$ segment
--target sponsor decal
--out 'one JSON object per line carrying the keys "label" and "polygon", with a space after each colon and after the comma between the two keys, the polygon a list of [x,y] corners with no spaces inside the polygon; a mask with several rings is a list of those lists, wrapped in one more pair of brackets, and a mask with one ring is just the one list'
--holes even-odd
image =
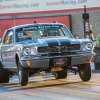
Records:
{"label": "sponsor decal", "polygon": [[84,36],[85,38],[89,38],[89,29],[90,31],[89,26],[89,20],[87,19],[88,20],[84,20]]}
{"label": "sponsor decal", "polygon": [[29,1],[25,0],[0,0],[0,14],[3,13],[10,13],[25,12],[31,12],[35,11],[33,12],[39,11],[43,11],[56,10],[71,9],[77,9],[77,8],[79,9],[84,7],[84,5],[87,5],[87,8],[98,7],[100,7],[100,0],[27,0]]}
{"label": "sponsor decal", "polygon": [[33,4],[16,4],[4,5],[0,5],[0,9],[9,9],[16,8],[14,9],[21,8],[19,9],[24,8],[25,8],[38,7],[39,5],[39,3],[35,3]]}
{"label": "sponsor decal", "polygon": [[59,1],[52,2],[48,1],[46,2],[46,6],[51,6],[64,5],[70,5],[70,4],[74,5],[82,3],[87,3],[87,0],[61,0]]}

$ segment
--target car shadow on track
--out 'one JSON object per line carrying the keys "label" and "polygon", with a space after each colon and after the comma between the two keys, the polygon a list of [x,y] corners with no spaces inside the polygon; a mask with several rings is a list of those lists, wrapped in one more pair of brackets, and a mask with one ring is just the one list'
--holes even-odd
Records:
{"label": "car shadow on track", "polygon": [[17,76],[15,80],[17,81],[16,82],[12,80],[8,83],[6,84],[0,84],[0,93],[6,92],[17,91],[26,90],[38,88],[50,87],[57,86],[65,85],[69,84],[67,85],[72,84],[78,84],[82,82],[81,80],[74,80],[76,79],[72,80],[68,78],[69,79],[56,79],[52,76],[46,77],[48,76],[42,76],[42,78],[40,77],[41,78],[37,78],[37,77],[32,79],[31,77],[27,86],[20,86]]}
{"label": "car shadow on track", "polygon": [[[67,79],[55,79],[54,76],[50,75],[41,75],[37,77],[38,76],[29,78],[29,82],[27,86],[20,86],[18,78],[18,76],[16,75],[11,79],[9,83],[4,84],[0,84],[0,93],[14,91],[26,90],[30,89],[39,88],[50,87],[57,86],[66,85],[75,84],[79,84],[83,83],[79,77],[78,75],[75,75],[72,73],[71,72]],[[100,72],[100,70],[92,70],[92,73],[95,74],[99,74]]]}

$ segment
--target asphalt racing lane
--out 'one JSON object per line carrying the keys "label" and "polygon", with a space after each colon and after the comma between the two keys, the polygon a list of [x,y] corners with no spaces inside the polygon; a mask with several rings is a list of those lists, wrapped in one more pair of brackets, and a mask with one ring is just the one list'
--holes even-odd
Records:
{"label": "asphalt racing lane", "polygon": [[88,82],[82,82],[78,74],[76,75],[72,74],[74,73],[69,73],[67,79],[62,79],[56,80],[53,75],[49,74],[50,75],[41,75],[33,77],[30,78],[30,81],[27,86],[20,86],[18,79],[18,76],[14,76],[10,81],[10,83],[4,84],[0,84],[0,100],[100,100],[100,71],[93,71],[92,77],[90,81]]}

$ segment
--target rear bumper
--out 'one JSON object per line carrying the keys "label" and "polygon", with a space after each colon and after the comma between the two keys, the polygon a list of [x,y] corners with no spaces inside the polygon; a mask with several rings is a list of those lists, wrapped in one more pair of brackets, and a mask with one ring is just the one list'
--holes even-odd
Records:
{"label": "rear bumper", "polygon": [[93,56],[95,54],[91,53],[87,53],[85,54],[80,54],[66,55],[60,56],[62,55],[58,56],[44,56],[38,57],[28,58],[30,57],[26,58],[25,57],[21,58],[21,63],[23,67],[28,67],[27,62],[30,62],[30,68],[47,68],[51,66],[53,67],[55,65],[53,63],[54,59],[59,58],[67,58],[68,60],[66,66],[69,65],[74,65],[88,63],[89,62],[88,59],[89,58]]}

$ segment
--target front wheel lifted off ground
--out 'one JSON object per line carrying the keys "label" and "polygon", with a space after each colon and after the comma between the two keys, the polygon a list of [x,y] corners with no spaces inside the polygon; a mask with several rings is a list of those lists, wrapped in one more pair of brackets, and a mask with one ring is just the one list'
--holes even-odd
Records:
{"label": "front wheel lifted off ground", "polygon": [[18,73],[20,85],[23,86],[27,85],[29,76],[29,70],[27,68],[21,67],[23,66],[19,63],[21,62],[18,62]]}
{"label": "front wheel lifted off ground", "polygon": [[88,64],[83,64],[78,67],[79,73],[79,75],[82,80],[82,81],[86,82],[84,81],[89,81],[91,78],[91,68],[90,63],[86,63]]}

